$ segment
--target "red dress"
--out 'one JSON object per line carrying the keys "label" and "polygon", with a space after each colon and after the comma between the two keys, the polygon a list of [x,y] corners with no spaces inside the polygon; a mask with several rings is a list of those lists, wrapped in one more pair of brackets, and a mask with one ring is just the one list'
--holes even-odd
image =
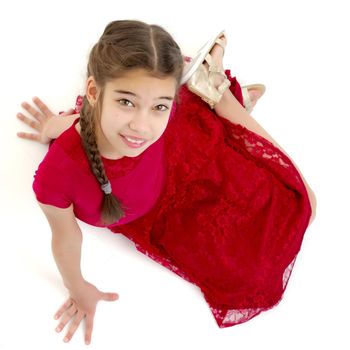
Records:
{"label": "red dress", "polygon": [[[149,212],[135,220],[108,228],[114,232],[122,234],[132,240],[138,250],[200,288],[219,327],[224,328],[244,322],[278,304],[282,297],[311,216],[311,207],[305,186],[300,175],[288,157],[266,139],[238,124],[234,124],[218,115],[201,99],[182,86],[179,93],[180,102],[163,135],[166,171],[165,183],[159,199]],[[226,71],[231,83],[230,89],[242,105],[242,97],[240,87],[235,79]]]}
{"label": "red dress", "polygon": [[101,216],[100,209],[105,195],[101,190],[100,185],[92,171],[81,141],[81,137],[75,127],[80,118],[77,118],[72,125],[50,144],[49,150],[35,172],[33,186],[36,198],[40,202],[62,208],[68,208],[72,203],[75,217],[93,226],[110,228],[118,224],[123,224],[133,221],[147,213],[157,202],[164,186],[165,178],[163,137],[160,138],[137,157],[126,157],[116,160],[101,157],[107,177],[111,183],[113,194],[122,201],[126,215],[117,222],[107,226],[100,222]]}

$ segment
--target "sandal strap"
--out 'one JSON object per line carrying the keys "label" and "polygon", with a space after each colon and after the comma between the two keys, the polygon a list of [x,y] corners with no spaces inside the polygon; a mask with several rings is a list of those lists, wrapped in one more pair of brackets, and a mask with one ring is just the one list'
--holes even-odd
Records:
{"label": "sandal strap", "polygon": [[215,64],[215,62],[209,52],[205,58],[209,66],[209,72],[220,73],[224,74],[224,70]]}
{"label": "sandal strap", "polygon": [[245,108],[248,113],[250,113],[252,109],[252,102],[250,98],[250,94],[249,93],[248,88],[244,87],[241,87],[242,94],[244,105]]}
{"label": "sandal strap", "polygon": [[229,86],[230,88],[231,82],[226,78],[222,84],[217,88],[220,94],[222,95]]}
{"label": "sandal strap", "polygon": [[218,92],[219,92],[221,96],[227,88],[231,85],[231,83],[227,78],[225,72],[223,68],[216,65],[210,53],[208,53],[205,59],[209,65],[209,79],[212,74],[219,74],[225,78],[225,80],[221,83],[219,87],[217,87]]}

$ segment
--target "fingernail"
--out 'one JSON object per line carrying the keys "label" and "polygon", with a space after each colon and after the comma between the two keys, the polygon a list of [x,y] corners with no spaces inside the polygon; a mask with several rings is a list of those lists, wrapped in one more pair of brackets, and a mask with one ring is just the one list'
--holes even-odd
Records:
{"label": "fingernail", "polygon": [[65,342],[69,342],[67,341],[69,340],[68,337],[66,337],[62,340]]}
{"label": "fingernail", "polygon": [[60,326],[59,328],[58,326],[55,330],[57,331],[55,332],[60,332],[61,330]]}

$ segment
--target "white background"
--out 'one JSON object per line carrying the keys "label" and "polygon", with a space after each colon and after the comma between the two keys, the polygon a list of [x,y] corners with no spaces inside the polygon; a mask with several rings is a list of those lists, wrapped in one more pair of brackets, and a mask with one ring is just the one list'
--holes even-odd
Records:
{"label": "white background", "polygon": [[1,205],[0,265],[1,271],[0,304],[0,350],[29,348],[50,349],[84,349],[82,326],[68,345],[62,342],[64,333],[58,334],[53,330],[58,323],[52,317],[67,296],[51,253],[51,235],[49,225],[37,204],[31,187],[34,173],[47,150],[47,146],[17,138],[16,132],[31,130],[15,118],[21,103],[39,95],[55,113],[74,106],[75,96],[83,91],[87,56],[90,48],[98,39],[108,22],[118,19],[137,19],[164,26],[174,37],[187,55],[193,54],[211,37],[221,29],[226,29],[228,44],[223,63],[240,79],[248,83],[265,83],[267,90],[252,115],[287,152],[296,163],[316,195],[318,204],[316,219],[307,231],[284,298],[278,306],[241,325],[222,329],[218,327],[199,289],[140,253],[125,237],[80,222],[84,237],[82,267],[85,277],[102,290],[120,293],[120,299],[112,303],[102,302],[98,304],[91,349],[270,349],[322,348],[349,349],[348,316],[350,310],[349,265],[349,126],[349,15],[346,1],[260,1],[134,1],[14,1],[0,4],[1,132]]}

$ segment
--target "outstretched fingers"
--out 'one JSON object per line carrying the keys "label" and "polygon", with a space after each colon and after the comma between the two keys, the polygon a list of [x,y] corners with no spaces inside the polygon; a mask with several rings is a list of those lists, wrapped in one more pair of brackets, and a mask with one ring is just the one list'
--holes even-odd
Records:
{"label": "outstretched fingers", "polygon": [[23,132],[17,132],[17,136],[21,138],[27,139],[40,142],[40,136],[39,134],[35,134]]}
{"label": "outstretched fingers", "polygon": [[76,308],[75,304],[72,304],[66,311],[63,316],[56,329],[57,332],[61,332],[61,331],[74,316],[78,311],[77,306]]}
{"label": "outstretched fingers", "polygon": [[[53,116],[54,114],[47,106],[46,104],[41,101],[38,97],[33,97],[33,99],[32,99],[35,104],[44,115],[44,116],[49,117]],[[42,118],[42,115],[39,116]]]}
{"label": "outstretched fingers", "polygon": [[75,317],[71,324],[70,325],[69,329],[64,338],[63,341],[66,342],[70,341],[73,336],[75,333],[82,320],[85,316],[85,314],[82,310],[78,310],[76,314],[75,314],[71,316],[73,317],[75,315]]}
{"label": "outstretched fingers", "polygon": [[70,298],[68,298],[65,302],[58,310],[55,314],[54,317],[55,319],[59,319],[62,315],[73,303],[72,299]]}
{"label": "outstretched fingers", "polygon": [[56,328],[56,332],[61,332],[64,327],[70,322],[66,329],[68,329],[63,340],[65,342],[69,342],[74,335],[84,317],[86,321],[85,336],[84,335],[86,345],[90,344],[92,334],[97,303],[102,300],[105,301],[114,301],[120,298],[117,293],[107,293],[99,291],[96,287],[88,283],[85,284],[86,290],[86,294],[82,297],[77,295],[77,299],[72,297],[68,298],[64,304],[60,307],[54,316],[56,320],[60,318],[59,324]]}
{"label": "outstretched fingers", "polygon": [[85,338],[85,344],[88,345],[90,344],[91,340],[92,330],[93,332],[94,315],[87,315],[86,317],[86,321]]}
{"label": "outstretched fingers", "polygon": [[43,121],[44,118],[42,114],[29,104],[26,102],[22,102],[21,105],[22,108],[24,109],[39,122],[39,123]]}
{"label": "outstretched fingers", "polygon": [[18,113],[17,116],[18,120],[19,119],[32,128],[38,131],[40,131],[40,123],[34,120],[27,117],[21,113]]}
{"label": "outstretched fingers", "polygon": [[119,295],[116,293],[102,293],[101,298],[101,300],[106,301],[114,301],[118,299],[119,299]]}

